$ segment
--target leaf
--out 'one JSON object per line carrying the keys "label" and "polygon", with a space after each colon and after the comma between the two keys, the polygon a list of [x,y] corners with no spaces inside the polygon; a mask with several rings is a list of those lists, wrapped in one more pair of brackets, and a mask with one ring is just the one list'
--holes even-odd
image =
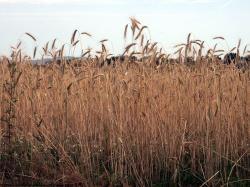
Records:
{"label": "leaf", "polygon": [[91,34],[86,32],[83,32],[80,34],[84,35],[88,35],[86,36],[92,37],[92,35]]}
{"label": "leaf", "polygon": [[29,36],[31,38],[36,42],[37,41],[35,37],[31,34],[27,32],[25,34]]}

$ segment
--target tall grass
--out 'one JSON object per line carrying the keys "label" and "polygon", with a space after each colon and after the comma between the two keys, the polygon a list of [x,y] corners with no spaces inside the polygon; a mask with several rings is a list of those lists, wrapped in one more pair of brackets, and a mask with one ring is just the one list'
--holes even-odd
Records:
{"label": "tall grass", "polygon": [[[152,65],[160,56],[155,44],[148,44],[142,47],[143,55],[153,57],[141,62],[131,62],[117,63],[116,67],[110,66],[99,67],[100,61],[107,58],[107,50],[103,49],[96,58],[89,57],[78,60],[74,60],[69,64],[65,62],[60,64],[53,63],[45,66],[33,65],[27,57],[9,60],[5,58],[0,61],[0,84],[1,88],[0,97],[0,116],[2,117],[0,129],[0,183],[11,184],[33,184],[99,186],[250,186],[250,91],[249,87],[250,75],[249,70],[241,71],[233,66],[226,66],[219,64],[212,53],[205,58],[198,54],[199,63],[191,67],[186,65],[191,44],[189,34],[187,43],[184,47],[183,63]],[[6,146],[6,127],[9,123],[4,120],[6,115],[14,119],[11,146]],[[143,28],[137,28],[138,21],[132,19],[133,40],[138,39],[143,32]],[[15,82],[15,96],[11,97],[2,87],[9,82]],[[124,54],[139,53],[138,51],[128,52],[134,47],[127,45]],[[12,75],[11,63],[15,62],[16,74]],[[76,45],[75,37],[77,32],[76,30],[70,42]],[[10,104],[14,114],[8,113]]]}

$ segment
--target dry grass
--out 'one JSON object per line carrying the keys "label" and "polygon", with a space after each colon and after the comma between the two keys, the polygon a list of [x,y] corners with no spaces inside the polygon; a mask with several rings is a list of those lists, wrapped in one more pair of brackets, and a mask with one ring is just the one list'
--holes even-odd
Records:
{"label": "dry grass", "polygon": [[[154,43],[141,48],[153,56],[144,62],[130,62],[118,63],[116,67],[110,66],[99,67],[100,60],[107,57],[107,51],[103,51],[95,58],[82,58],[80,67],[71,66],[76,62],[36,66],[32,65],[28,58],[14,58],[8,63],[6,58],[1,60],[0,67],[0,116],[14,117],[7,123],[2,118],[0,130],[0,182],[18,184],[76,184],[87,186],[249,186],[250,167],[250,74],[249,69],[243,72],[232,66],[225,66],[218,64],[212,51],[205,59],[198,55],[197,65],[189,67],[184,64],[171,64],[151,65],[161,54]],[[137,39],[143,35],[143,28],[138,27],[139,21],[132,19],[133,35]],[[188,61],[188,56],[193,44],[189,34],[187,44],[184,44],[184,62]],[[3,87],[7,81],[12,82],[17,79],[12,98]],[[10,123],[12,135],[7,143],[5,134]],[[10,75],[11,68],[9,64],[15,63],[15,70],[12,79]],[[75,44],[76,30],[71,40],[71,44]],[[129,44],[125,50],[128,54],[133,45]],[[14,111],[5,110],[11,105]],[[125,35],[128,33],[126,25]]]}

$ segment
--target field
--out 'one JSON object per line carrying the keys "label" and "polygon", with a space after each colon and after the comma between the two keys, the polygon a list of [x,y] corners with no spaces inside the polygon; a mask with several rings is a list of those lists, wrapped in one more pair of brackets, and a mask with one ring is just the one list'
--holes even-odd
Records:
{"label": "field", "polygon": [[[13,57],[2,57],[0,61],[0,118],[0,184],[43,185],[102,186],[234,186],[250,186],[250,72],[247,67],[240,69],[233,64],[224,65],[218,57],[222,50],[214,49],[203,51],[202,43],[198,40],[192,41],[189,34],[187,43],[177,46],[176,58],[172,59],[158,48],[157,44],[143,41],[146,26],[142,26],[137,20],[131,19],[132,42],[126,46],[124,53],[125,59],[123,63],[119,58],[110,65],[106,64],[109,55],[105,45],[105,41],[101,41],[102,50],[97,52],[95,57],[88,49],[81,59],[73,59],[69,62],[63,58],[63,45],[58,51],[53,43],[50,51],[47,43],[43,49],[45,57],[49,53],[54,61],[46,65],[33,65],[29,57],[23,55],[20,46],[13,47]],[[76,30],[71,39],[72,50],[81,42],[76,39]],[[239,63],[240,43],[235,49],[237,54],[236,63]],[[125,27],[124,37],[126,37],[130,25]],[[144,58],[131,60],[133,56],[148,57]],[[35,37],[30,34],[26,33],[32,40],[36,41]],[[194,44],[200,47],[195,52]],[[34,48],[34,57],[38,49]],[[218,40],[225,40],[221,37],[217,37]],[[89,33],[81,33],[89,36]],[[201,55],[206,52],[206,56]]]}

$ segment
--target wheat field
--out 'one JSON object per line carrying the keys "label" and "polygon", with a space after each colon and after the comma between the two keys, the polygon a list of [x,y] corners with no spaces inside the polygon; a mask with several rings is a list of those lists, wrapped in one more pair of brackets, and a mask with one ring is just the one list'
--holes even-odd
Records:
{"label": "wheat field", "polygon": [[[98,186],[240,186],[250,186],[250,69],[239,69],[234,64],[224,65],[218,57],[220,53],[225,51],[214,48],[203,52],[203,41],[193,40],[188,36],[187,43],[177,46],[176,58],[172,59],[158,48],[156,43],[144,41],[144,31],[148,28],[135,19],[131,19],[131,25],[125,26],[124,37],[128,34],[130,26],[133,37],[132,42],[125,47],[124,54],[127,58],[124,62],[115,61],[115,66],[105,64],[110,55],[103,39],[100,43],[102,50],[93,55],[88,48],[81,59],[74,59],[69,62],[63,58],[64,52],[63,46],[56,51],[55,40],[50,50],[47,43],[43,49],[44,55],[49,54],[55,61],[45,65],[33,65],[30,57],[23,55],[20,45],[13,48],[13,53],[11,57],[2,57],[0,61],[0,114],[1,118],[0,127],[0,184],[11,185]],[[77,29],[73,34],[71,40],[72,49],[81,42],[77,38]],[[136,55],[148,57],[141,61],[128,59]],[[30,39],[37,41],[32,34],[26,33]],[[55,62],[57,57],[61,57],[60,63]],[[239,46],[232,50],[236,50],[239,57]],[[90,33],[80,33],[90,37]],[[225,40],[221,36],[214,39]],[[33,50],[36,57],[37,47]],[[192,47],[197,44],[198,48]],[[193,59],[191,64],[187,63]],[[206,52],[206,56],[201,55]]]}

